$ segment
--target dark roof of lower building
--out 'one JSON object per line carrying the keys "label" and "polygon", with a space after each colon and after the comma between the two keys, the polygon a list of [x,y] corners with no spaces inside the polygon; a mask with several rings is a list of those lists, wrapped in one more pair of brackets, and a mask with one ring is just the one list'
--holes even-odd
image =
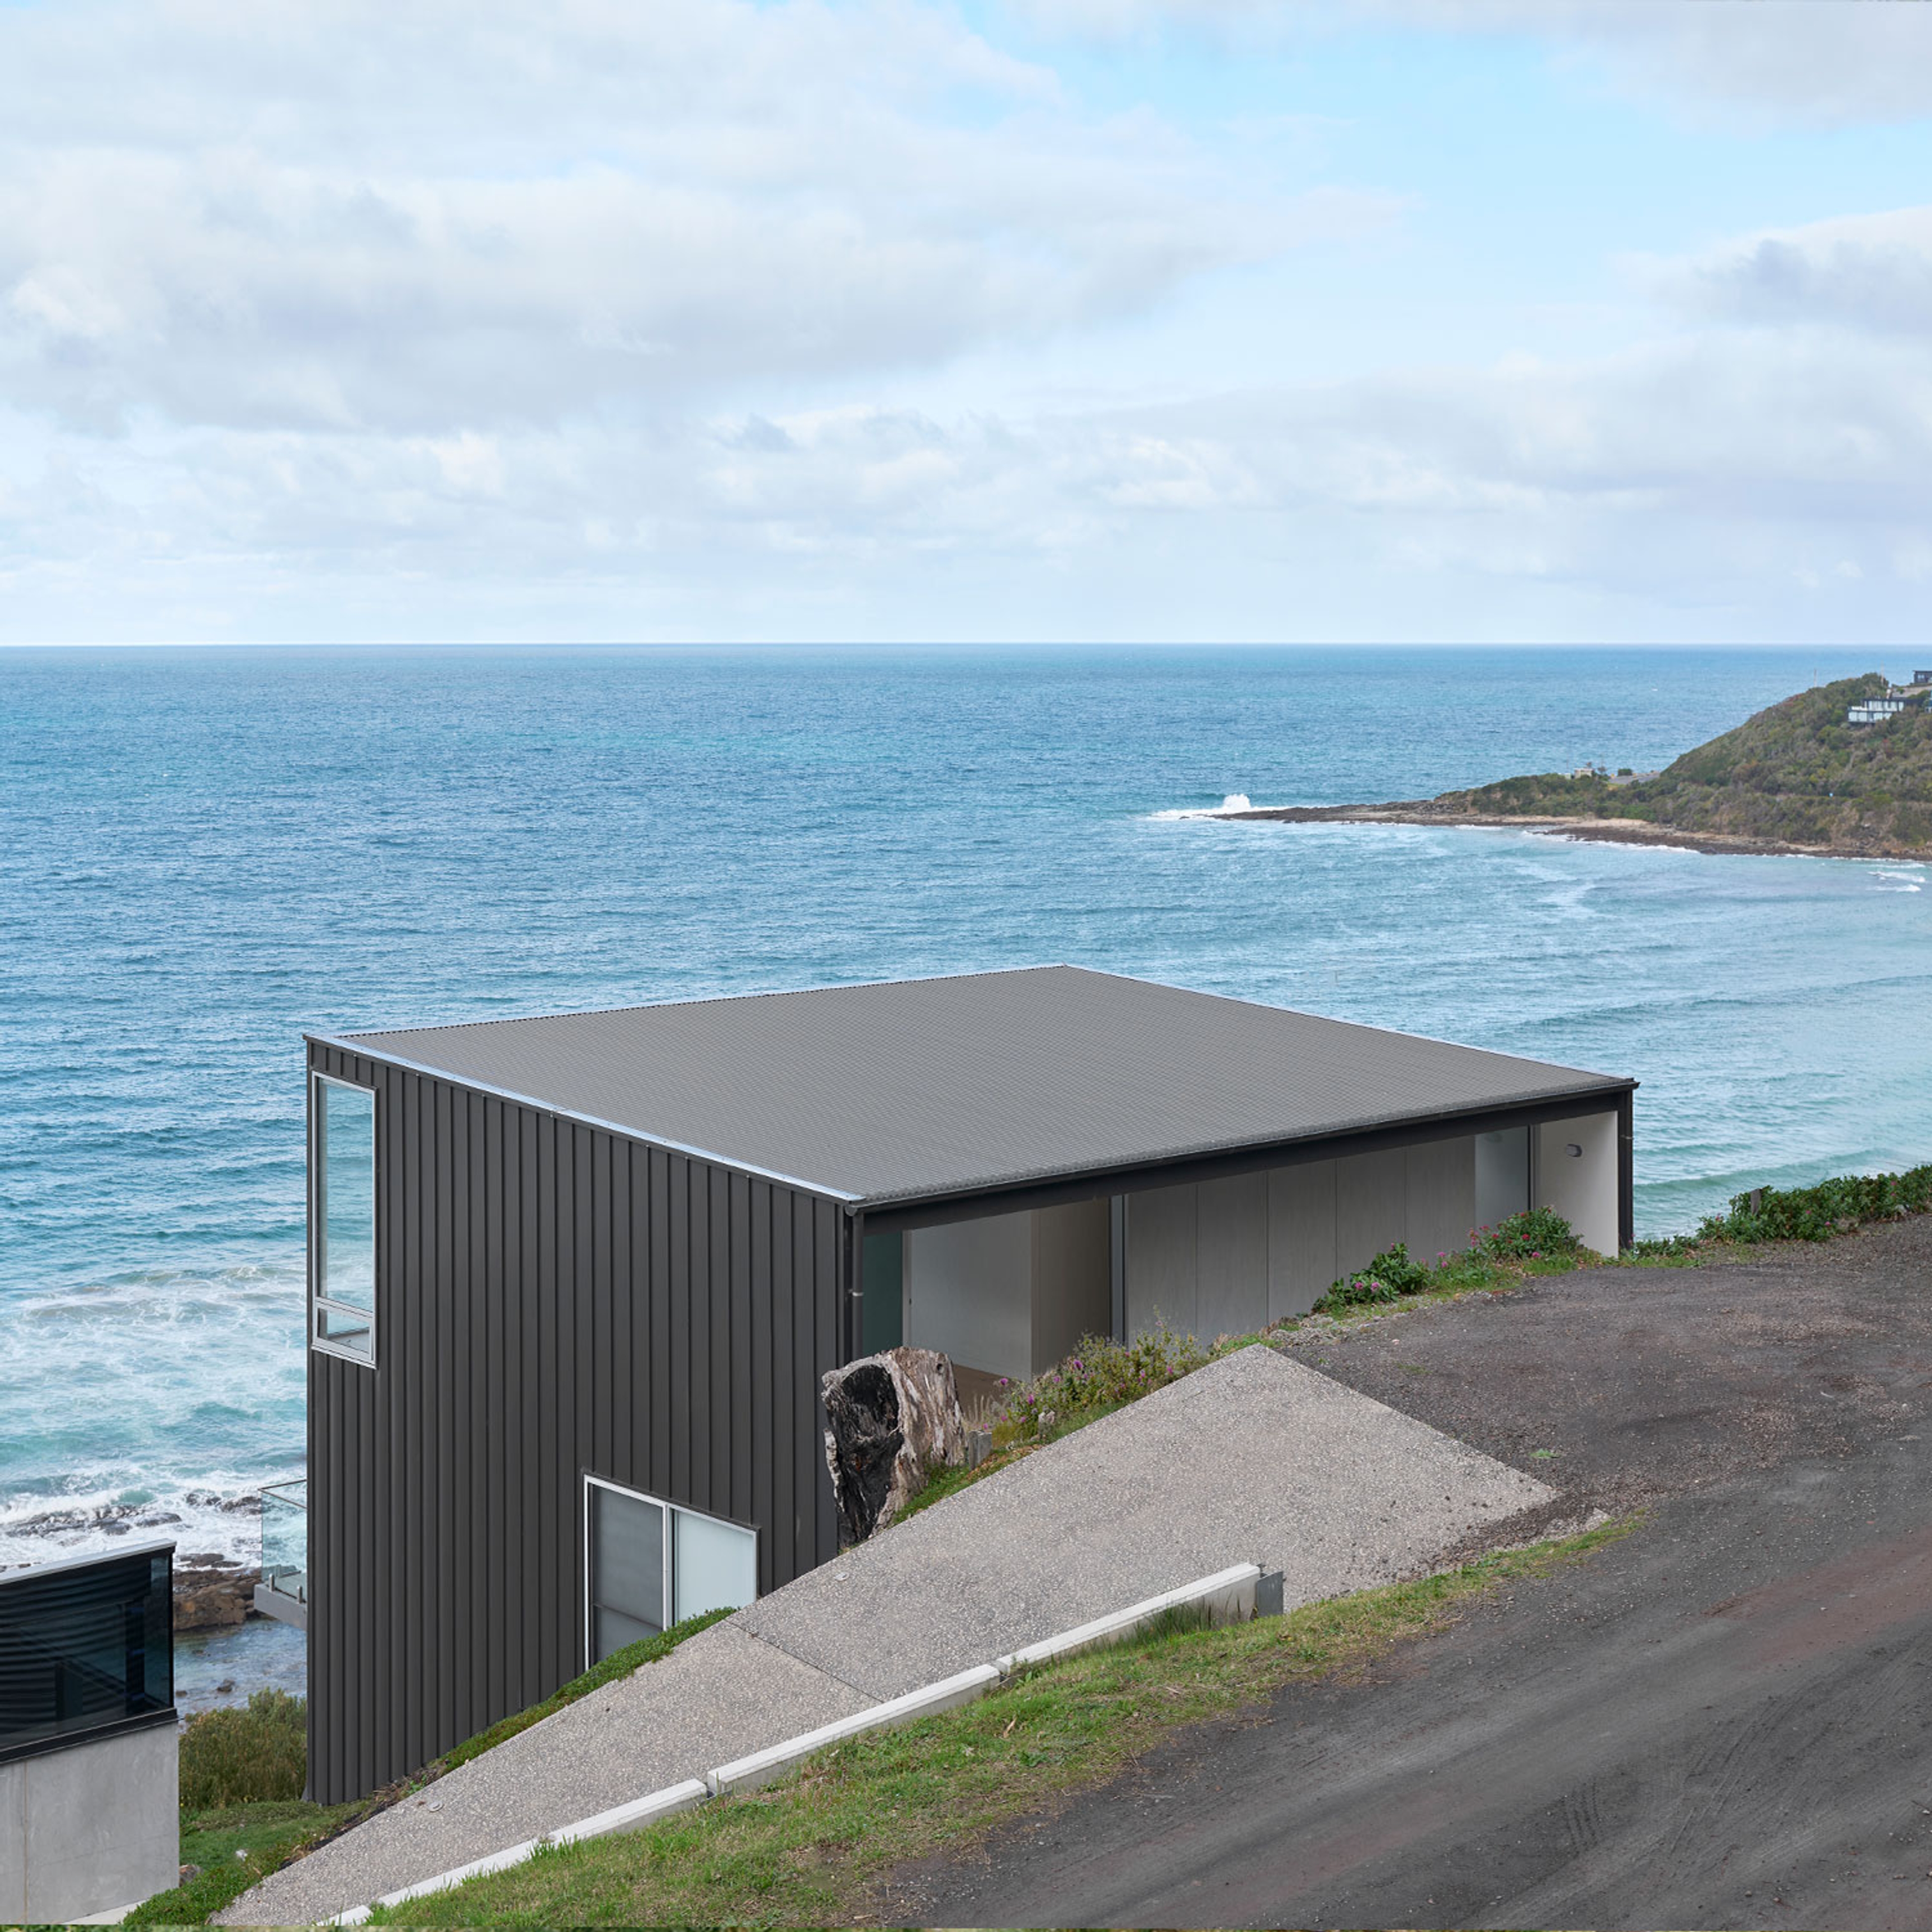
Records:
{"label": "dark roof of lower building", "polygon": [[976,1192],[1574,1097],[1599,1106],[1634,1084],[1630,1080],[1065,965],[356,1034],[335,1043],[847,1199],[882,1205]]}

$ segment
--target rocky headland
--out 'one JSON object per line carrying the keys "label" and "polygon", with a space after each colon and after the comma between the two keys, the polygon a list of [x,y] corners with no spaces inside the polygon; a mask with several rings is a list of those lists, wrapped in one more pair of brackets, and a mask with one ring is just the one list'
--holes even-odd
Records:
{"label": "rocky headland", "polygon": [[1393,823],[1504,828],[1614,842],[1669,845],[1708,852],[1856,858],[1932,859],[1932,708],[1918,700],[1878,723],[1852,724],[1849,710],[1886,695],[1888,680],[1876,673],[1814,687],[1754,716],[1743,724],[1683,754],[1662,772],[1640,776],[1597,770],[1523,776],[1427,799],[1338,806],[1262,808],[1217,813],[1216,818],[1293,823]]}

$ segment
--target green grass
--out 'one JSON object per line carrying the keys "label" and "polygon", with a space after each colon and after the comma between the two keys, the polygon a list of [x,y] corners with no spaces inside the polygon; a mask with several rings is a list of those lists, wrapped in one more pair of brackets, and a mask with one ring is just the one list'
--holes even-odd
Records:
{"label": "green grass", "polygon": [[[294,1798],[232,1804],[212,1809],[182,1808],[180,1862],[202,1868],[189,1881],[146,1900],[125,1922],[132,1924],[198,1924],[302,1852],[514,1736],[542,1718],[640,1666],[665,1656],[680,1643],[731,1612],[722,1609],[686,1620],[655,1636],[625,1647],[543,1700],[471,1737],[411,1778],[352,1804],[327,1808]],[[248,1712],[210,1714],[216,1718],[247,1719]],[[236,1725],[213,1726],[223,1737]],[[234,1769],[224,1761],[221,1775],[232,1778]],[[270,1706],[270,1716],[285,1716],[278,1705]],[[283,1699],[282,1702],[299,1710],[300,1700]],[[190,1724],[207,1726],[209,1720],[197,1717]],[[248,1708],[256,1711],[263,1694],[260,1693]]]}
{"label": "green grass", "polygon": [[1392,1646],[1442,1628],[1471,1604],[1508,1583],[1531,1581],[1582,1559],[1634,1526],[1625,1520],[1576,1537],[1485,1558],[1442,1575],[1346,1597],[1231,1629],[1162,1632],[1025,1675],[977,1703],[903,1728],[848,1741],[816,1756],[794,1778],[764,1791],[710,1804],[640,1833],[546,1851],[524,1865],[381,1913],[382,1922],[399,1924],[834,1924],[851,1922],[873,1909],[879,1883],[902,1862],[965,1850],[1011,1820],[1102,1784],[1183,1726],[1236,1715],[1294,1682],[1355,1675]]}
{"label": "green grass", "polygon": [[136,1908],[124,1923],[130,1925],[188,1925],[202,1924],[307,1845],[331,1836],[378,1808],[371,1800],[328,1808],[295,1799],[241,1804],[182,1814],[181,1862],[202,1868],[183,1885],[157,1894]]}

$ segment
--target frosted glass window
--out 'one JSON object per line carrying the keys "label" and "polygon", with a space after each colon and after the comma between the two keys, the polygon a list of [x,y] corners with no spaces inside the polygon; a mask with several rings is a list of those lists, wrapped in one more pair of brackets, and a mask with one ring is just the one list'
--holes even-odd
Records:
{"label": "frosted glass window", "polygon": [[313,1082],[314,1259],[313,1340],[329,1352],[373,1361],[375,1321],[376,1219],[375,1093],[368,1089],[318,1076]]}
{"label": "frosted glass window", "polygon": [[719,1608],[737,1608],[754,1600],[757,1593],[755,1535],[749,1531],[692,1512],[678,1509],[674,1514],[674,1622]]}
{"label": "frosted glass window", "polygon": [[736,1608],[754,1601],[757,1595],[758,1546],[755,1531],[588,1477],[586,1509],[586,1665],[596,1664],[625,1646],[658,1634],[674,1623],[720,1608]]}
{"label": "frosted glass window", "polygon": [[590,1487],[590,1659],[593,1664],[626,1646],[658,1633],[664,1624],[666,1510],[661,1504],[595,1483]]}

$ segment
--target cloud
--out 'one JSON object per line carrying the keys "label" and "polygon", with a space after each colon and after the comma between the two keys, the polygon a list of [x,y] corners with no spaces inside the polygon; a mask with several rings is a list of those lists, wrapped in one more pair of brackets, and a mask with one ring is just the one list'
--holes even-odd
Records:
{"label": "cloud", "polygon": [[1932,207],[1914,207],[1827,220],[1736,238],[1688,262],[1652,265],[1651,275],[1660,293],[1695,312],[1753,325],[1811,324],[1912,335],[1932,340]]}
{"label": "cloud", "polygon": [[422,437],[370,431],[137,430],[58,490],[16,492],[16,568],[0,569],[16,614],[46,609],[53,582],[26,556],[85,558],[85,579],[166,586],[190,560],[195,584],[222,586],[244,628],[275,629],[290,585],[326,578],[340,598],[286,618],[296,634],[593,636],[1804,638],[1825,629],[1915,634],[1932,539],[1918,506],[1932,497],[1932,358],[1918,342],[1888,338],[1852,358],[1813,334],[1708,328],[1592,361],[1412,370],[1325,386],[1274,387],[1142,408],[950,414],[859,402],[777,412],[668,415],[650,424]]}
{"label": "cloud", "polygon": [[649,8],[570,0],[553,9],[272,3],[248,10],[84,0],[54,14],[0,16],[0,394],[93,433],[116,434],[144,412],[172,424],[424,433],[560,422],[611,406],[656,409],[774,378],[801,382],[941,362],[964,352],[1144,310],[1202,272],[1389,219],[1387,200],[1335,190],[1283,196],[1239,178],[1144,111],[1094,122],[1067,107],[1051,74],[1006,57],[944,15],[886,0],[840,10],[806,0],[655,0]]}
{"label": "cloud", "polygon": [[1012,0],[1016,8],[1042,28],[1110,40],[1179,28],[1250,44],[1303,45],[1364,30],[1408,29],[1463,36],[1508,36],[1544,43],[1561,58],[1591,62],[1624,90],[1748,116],[1828,124],[1920,119],[1932,111],[1932,10],[1918,4],[1844,4],[1838,0],[1358,0],[1342,9],[1317,0]]}

